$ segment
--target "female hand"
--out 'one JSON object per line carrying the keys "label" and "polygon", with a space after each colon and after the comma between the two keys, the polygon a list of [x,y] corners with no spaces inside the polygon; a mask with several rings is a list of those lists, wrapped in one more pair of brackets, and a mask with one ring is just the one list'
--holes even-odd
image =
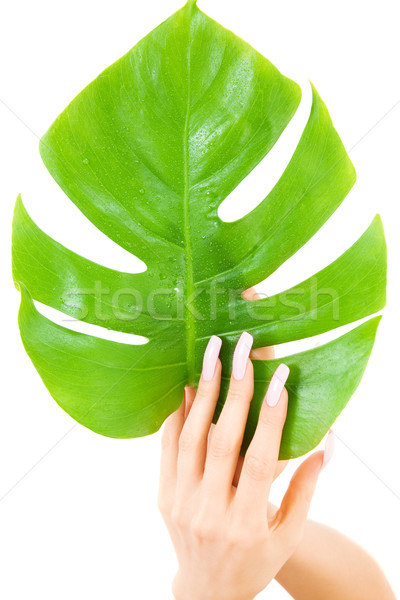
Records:
{"label": "female hand", "polygon": [[229,392],[219,419],[210,436],[210,428],[220,388],[221,366],[218,356],[221,345],[220,337],[212,336],[205,353],[202,376],[190,410],[185,409],[185,403],[167,419],[164,429],[159,498],[159,507],[172,538],[180,567],[173,583],[173,592],[176,600],[250,600],[266,587],[294,551],[299,543],[319,473],[329,457],[327,452],[316,452],[303,462],[294,475],[278,511],[268,519],[268,497],[277,466],[282,429],[286,418],[287,393],[284,387],[288,374],[288,367],[280,365],[274,375],[261,409],[257,429],[246,453],[237,488],[233,483],[249,407],[253,392],[253,368],[249,357],[253,338],[245,331],[236,346]]}

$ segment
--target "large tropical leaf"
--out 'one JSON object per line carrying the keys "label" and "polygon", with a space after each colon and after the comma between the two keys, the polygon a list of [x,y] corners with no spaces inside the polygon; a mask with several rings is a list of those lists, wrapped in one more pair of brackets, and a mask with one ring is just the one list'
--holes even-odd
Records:
{"label": "large tropical leaf", "polygon": [[[217,334],[223,338],[224,379],[215,420],[226,396],[233,347],[243,329],[253,333],[255,348],[309,337],[352,322],[382,309],[385,301],[385,243],[381,222],[377,216],[362,237],[334,262],[309,279],[271,298],[252,301],[244,300],[241,292],[266,278],[308,241],[342,202],[355,180],[355,171],[315,88],[309,119],[291,161],[273,189],[253,211],[235,222],[222,222],[217,213],[219,205],[268,153],[294,115],[300,101],[301,89],[249,45],[203,14],[191,0],[85,88],[55,121],[41,141],[40,151],[48,170],[76,206],[106,235],[147,264],[147,271],[136,274],[118,272],[89,261],[57,243],[36,226],[17,199],[13,233],[13,272],[22,294],[19,322],[23,344],[54,399],[76,420],[100,434],[122,438],[152,434],[181,402],[184,385],[195,385],[200,375],[202,355],[210,335]],[[379,318],[374,318],[320,348],[289,356],[289,410],[281,448],[281,459],[301,455],[317,445],[358,385],[370,354]],[[49,321],[36,310],[32,298],[84,321],[119,331],[143,335],[150,341],[144,345],[126,345],[75,332]],[[242,451],[253,435],[260,405],[277,360],[255,361],[256,385]]]}

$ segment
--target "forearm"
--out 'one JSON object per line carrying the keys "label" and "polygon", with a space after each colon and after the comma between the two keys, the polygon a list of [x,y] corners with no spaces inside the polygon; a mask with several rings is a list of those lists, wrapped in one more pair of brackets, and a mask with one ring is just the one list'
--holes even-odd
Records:
{"label": "forearm", "polygon": [[395,597],[383,573],[377,564],[362,548],[340,533],[326,526],[312,521],[307,521],[304,536],[298,548],[279,572],[276,579],[288,592],[296,600],[377,600],[395,600]]}

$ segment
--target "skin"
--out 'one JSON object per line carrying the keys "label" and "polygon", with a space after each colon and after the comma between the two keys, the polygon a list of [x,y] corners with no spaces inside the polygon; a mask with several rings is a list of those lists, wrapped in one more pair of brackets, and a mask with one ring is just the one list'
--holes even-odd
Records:
{"label": "skin", "polygon": [[201,378],[195,398],[188,408],[185,403],[170,417],[164,430],[159,505],[173,542],[180,567],[173,583],[173,592],[176,599],[207,600],[250,600],[268,585],[292,554],[300,542],[309,506],[322,464],[323,452],[316,452],[300,466],[293,478],[279,510],[271,519],[267,519],[269,490],[274,478],[277,466],[281,434],[286,415],[287,394],[284,390],[276,407],[271,408],[264,401],[257,429],[245,457],[237,486],[232,484],[236,469],[246,420],[253,391],[253,369],[251,361],[247,360],[246,372],[241,382],[232,378],[227,399],[218,422],[209,437],[210,427],[219,391],[222,364],[218,360],[213,379],[209,382]]}
{"label": "skin", "polygon": [[[275,408],[263,403],[256,432],[244,458],[238,457],[253,390],[253,365],[248,359],[244,378],[238,382],[232,377],[226,402],[216,425],[211,423],[219,392],[221,365],[218,359],[213,379],[209,382],[201,378],[197,391],[189,387],[180,408],[167,419],[163,432],[159,498],[159,507],[168,529],[178,558],[179,568],[172,585],[175,600],[251,600],[274,578],[297,600],[395,600],[394,595],[379,567],[361,548],[334,530],[306,519],[325,454],[320,451],[309,456],[299,467],[293,477],[279,509],[268,502],[271,484],[285,466],[278,458],[281,435],[286,416],[287,393],[284,388]],[[269,348],[253,351],[252,358],[271,358],[274,352]]]}
{"label": "skin", "polygon": [[277,575],[276,580],[297,600],[395,600],[394,594],[380,567],[363,549],[341,533],[322,524],[308,520],[306,524],[305,531],[299,546]]}

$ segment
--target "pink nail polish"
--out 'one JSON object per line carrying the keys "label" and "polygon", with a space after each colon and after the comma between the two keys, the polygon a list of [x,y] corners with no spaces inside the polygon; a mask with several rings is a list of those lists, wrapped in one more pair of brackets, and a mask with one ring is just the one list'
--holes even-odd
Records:
{"label": "pink nail polish", "polygon": [[232,372],[234,379],[238,380],[242,380],[245,374],[247,363],[248,358],[250,353],[253,342],[253,337],[247,332],[243,332],[237,343],[234,353],[233,360],[233,365]]}
{"label": "pink nail polish", "polygon": [[267,390],[266,399],[267,405],[271,407],[275,407],[277,405],[286,382],[290,371],[288,366],[282,363],[278,367],[274,373],[271,380]]}
{"label": "pink nail polish", "polygon": [[334,435],[332,430],[330,430],[328,434],[326,439],[325,446],[323,461],[322,463],[321,470],[324,469],[331,459],[333,455],[334,451],[335,443]]}
{"label": "pink nail polish", "polygon": [[213,379],[215,373],[215,369],[220,350],[221,349],[222,341],[218,336],[213,335],[210,339],[206,348],[203,360],[202,378],[206,381],[209,381]]}

